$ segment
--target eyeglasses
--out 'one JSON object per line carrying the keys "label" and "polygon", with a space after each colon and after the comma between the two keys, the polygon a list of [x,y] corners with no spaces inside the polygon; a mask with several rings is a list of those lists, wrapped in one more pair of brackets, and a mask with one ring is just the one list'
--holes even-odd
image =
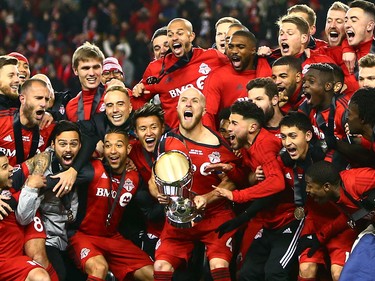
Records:
{"label": "eyeglasses", "polygon": [[104,71],[102,72],[102,76],[106,78],[109,77],[111,76],[109,75],[113,75],[115,77],[121,77],[122,73],[121,71],[116,69],[117,70],[109,71]]}

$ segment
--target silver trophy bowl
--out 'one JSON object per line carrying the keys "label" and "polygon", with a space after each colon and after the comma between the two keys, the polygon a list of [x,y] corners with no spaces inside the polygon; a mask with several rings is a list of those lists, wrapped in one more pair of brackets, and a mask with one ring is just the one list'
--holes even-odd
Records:
{"label": "silver trophy bowl", "polygon": [[166,213],[167,221],[172,225],[178,228],[189,228],[193,226],[193,223],[199,221],[203,216],[197,211],[193,200],[194,194],[190,191],[191,189],[193,173],[191,161],[189,157],[183,152],[176,150],[170,150],[159,155],[153,166],[153,172],[155,176],[155,182],[160,193],[166,195],[170,196],[170,202],[166,208]]}

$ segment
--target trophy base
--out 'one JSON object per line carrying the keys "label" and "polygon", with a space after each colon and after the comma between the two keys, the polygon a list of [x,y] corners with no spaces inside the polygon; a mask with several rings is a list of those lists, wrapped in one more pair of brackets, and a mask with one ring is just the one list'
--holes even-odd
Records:
{"label": "trophy base", "polygon": [[177,228],[189,228],[193,227],[194,223],[196,223],[202,220],[202,214],[196,210],[194,202],[190,198],[175,197],[171,197],[171,203],[167,206],[166,213],[167,221],[173,226]]}

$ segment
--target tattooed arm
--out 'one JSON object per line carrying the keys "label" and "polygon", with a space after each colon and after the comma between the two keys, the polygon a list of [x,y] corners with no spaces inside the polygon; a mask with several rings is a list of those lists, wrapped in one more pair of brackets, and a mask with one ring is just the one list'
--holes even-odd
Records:
{"label": "tattooed arm", "polygon": [[50,152],[47,151],[40,153],[29,159],[25,161],[22,165],[18,165],[14,168],[13,173],[13,187],[16,191],[20,191],[23,187],[28,175],[43,175],[46,170],[50,164]]}
{"label": "tattooed arm", "polygon": [[51,157],[50,152],[42,152],[29,159],[25,163],[29,173],[29,175],[24,184],[20,194],[17,209],[15,214],[18,222],[22,225],[26,225],[30,223],[34,218],[42,200],[42,198],[39,193],[40,188],[44,188],[46,184],[46,180],[43,175],[49,166]]}
{"label": "tattooed arm", "polygon": [[36,175],[43,175],[47,168],[49,167],[51,158],[51,153],[48,151],[44,151],[25,161],[25,163],[28,169],[30,176],[31,174]]}

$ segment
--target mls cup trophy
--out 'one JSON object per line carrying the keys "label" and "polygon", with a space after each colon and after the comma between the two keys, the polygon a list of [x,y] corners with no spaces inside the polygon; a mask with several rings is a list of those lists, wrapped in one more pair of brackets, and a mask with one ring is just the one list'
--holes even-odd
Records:
{"label": "mls cup trophy", "polygon": [[193,199],[195,195],[191,190],[193,173],[191,161],[189,157],[184,153],[178,150],[170,150],[159,155],[153,166],[153,170],[156,184],[160,193],[170,197],[170,201],[166,208],[166,213],[167,221],[172,225],[178,228],[187,228],[192,227],[194,222],[199,222],[202,218],[201,212],[197,211]]}

